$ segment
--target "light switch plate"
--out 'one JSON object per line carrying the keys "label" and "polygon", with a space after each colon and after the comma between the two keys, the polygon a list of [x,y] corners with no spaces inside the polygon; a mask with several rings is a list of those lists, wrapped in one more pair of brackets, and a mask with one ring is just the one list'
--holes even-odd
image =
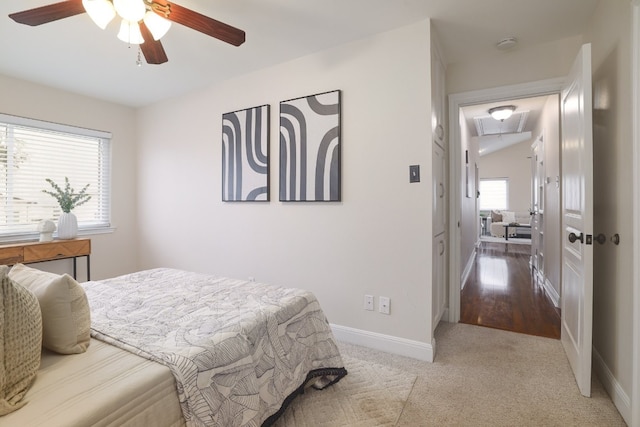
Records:
{"label": "light switch plate", "polygon": [[411,165],[409,166],[410,170],[410,183],[415,183],[420,182],[420,166],[418,165]]}

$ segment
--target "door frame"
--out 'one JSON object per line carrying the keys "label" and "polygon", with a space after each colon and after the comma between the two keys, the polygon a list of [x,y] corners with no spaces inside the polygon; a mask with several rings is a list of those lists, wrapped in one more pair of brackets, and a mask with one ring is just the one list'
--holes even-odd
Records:
{"label": "door frame", "polygon": [[[632,79],[632,126],[633,160],[634,164],[633,171],[633,254],[632,259],[636,259],[640,254],[640,145],[640,81],[637,77]],[[632,366],[631,419],[631,426],[640,426],[640,266],[634,262],[633,269],[633,323]],[[632,48],[631,57],[632,67],[631,76],[637,76],[640,71],[640,0],[632,0],[632,37],[631,44]]]}
{"label": "door frame", "polygon": [[530,97],[561,94],[565,78],[555,78],[526,83],[466,92],[449,95],[449,133],[450,137],[449,176],[450,185],[449,210],[452,220],[449,221],[449,245],[450,251],[449,274],[449,305],[448,318],[449,322],[456,323],[460,321],[460,297],[463,280],[460,262],[461,236],[459,224],[461,220],[461,203],[464,196],[463,189],[461,162],[462,157],[460,124],[460,108],[468,106]]}

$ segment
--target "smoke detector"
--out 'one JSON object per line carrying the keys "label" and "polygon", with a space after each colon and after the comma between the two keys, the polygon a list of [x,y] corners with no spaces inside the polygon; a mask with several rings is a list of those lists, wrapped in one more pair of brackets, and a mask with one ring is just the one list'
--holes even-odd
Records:
{"label": "smoke detector", "polygon": [[499,50],[508,50],[516,46],[517,44],[517,38],[515,37],[505,37],[497,42],[495,47]]}

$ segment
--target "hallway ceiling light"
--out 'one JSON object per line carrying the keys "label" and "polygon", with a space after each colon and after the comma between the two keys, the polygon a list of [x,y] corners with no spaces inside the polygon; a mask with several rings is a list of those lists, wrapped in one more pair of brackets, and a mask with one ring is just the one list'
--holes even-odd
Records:
{"label": "hallway ceiling light", "polygon": [[488,111],[489,113],[495,120],[502,121],[509,118],[513,113],[515,111],[516,107],[512,105],[508,105],[504,106],[500,106],[491,108]]}

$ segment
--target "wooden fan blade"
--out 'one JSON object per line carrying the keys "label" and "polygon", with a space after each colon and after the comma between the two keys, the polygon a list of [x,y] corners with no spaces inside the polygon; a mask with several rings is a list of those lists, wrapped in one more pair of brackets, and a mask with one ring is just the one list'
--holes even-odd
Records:
{"label": "wooden fan blade", "polygon": [[84,13],[86,12],[82,4],[82,0],[69,0],[15,13],[9,15],[10,18],[19,23],[28,25],[35,26]]}
{"label": "wooden fan blade", "polygon": [[145,57],[147,64],[161,64],[167,62],[168,59],[164,49],[160,41],[156,41],[142,20],[139,24],[144,41],[140,46],[140,48]]}
{"label": "wooden fan blade", "polygon": [[[245,32],[239,29],[196,12],[171,2],[164,0],[155,0],[152,2],[162,7],[156,8],[152,5],[152,9],[161,16],[180,24],[236,46],[242,45],[245,41]],[[168,6],[168,11],[165,15],[162,11],[167,10]]]}

